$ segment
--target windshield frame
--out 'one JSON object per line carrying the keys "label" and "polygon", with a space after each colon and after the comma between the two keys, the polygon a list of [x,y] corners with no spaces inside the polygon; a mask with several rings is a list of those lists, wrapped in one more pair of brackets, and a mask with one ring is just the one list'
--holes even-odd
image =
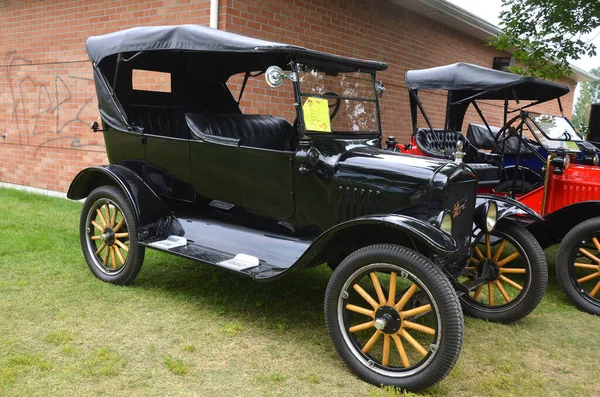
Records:
{"label": "windshield frame", "polygon": [[[552,141],[558,141],[579,142],[585,140],[576,130],[568,118],[564,116],[559,116],[550,114],[538,113],[529,112],[528,117],[539,132],[541,132],[546,139]],[[580,139],[572,139],[572,135],[568,132],[569,138],[552,138],[541,126],[534,118],[541,116],[549,116],[555,119],[561,119],[567,122],[568,126],[573,130],[574,136]],[[531,132],[542,145],[542,146],[546,146],[540,140],[538,135],[533,131]]]}
{"label": "windshield frame", "polygon": [[[293,80],[295,95],[295,103],[297,115],[299,133],[301,138],[308,137],[315,135],[324,136],[328,136],[336,138],[349,138],[356,139],[367,138],[371,139],[376,138],[382,139],[382,130],[380,112],[379,97],[377,87],[376,74],[375,70],[365,71],[355,68],[351,69],[346,66],[338,65],[330,63],[322,64],[318,62],[298,59],[296,62],[290,62],[292,73],[296,76]],[[324,99],[336,98],[362,102],[374,103],[375,107],[375,131],[362,131],[358,132],[350,131],[337,131],[327,132],[307,131],[305,125],[302,104],[302,99],[307,97],[326,98]],[[348,73],[355,72],[371,76],[370,82],[373,92],[373,98],[347,97],[322,94],[304,93],[302,90],[299,77],[300,73],[299,65],[304,65],[318,69],[323,69],[333,70],[339,73]]]}

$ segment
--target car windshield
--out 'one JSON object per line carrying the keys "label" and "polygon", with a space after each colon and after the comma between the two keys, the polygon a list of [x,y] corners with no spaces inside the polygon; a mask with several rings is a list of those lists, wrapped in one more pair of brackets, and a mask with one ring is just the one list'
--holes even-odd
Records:
{"label": "car windshield", "polygon": [[545,144],[548,139],[566,141],[582,141],[583,139],[565,118],[560,116],[554,116],[547,114],[543,114],[531,113],[531,118],[536,123],[532,132]]}
{"label": "car windshield", "polygon": [[371,74],[356,71],[344,72],[299,63],[298,73],[305,127],[307,132],[329,132],[337,134],[379,134],[379,129],[376,94]]}

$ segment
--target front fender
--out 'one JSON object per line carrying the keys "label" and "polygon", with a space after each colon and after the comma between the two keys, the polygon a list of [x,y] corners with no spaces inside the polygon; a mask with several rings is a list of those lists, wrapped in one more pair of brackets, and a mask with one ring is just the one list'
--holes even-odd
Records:
{"label": "front fender", "polygon": [[[416,240],[419,245],[440,255],[450,255],[458,251],[460,247],[458,243],[450,234],[446,233],[426,222],[412,217],[401,215],[367,215],[338,224],[321,234],[309,247],[293,266],[302,268],[318,265],[324,262],[328,262],[333,254],[347,255],[365,246],[380,243],[402,244],[409,247],[411,239]],[[426,256],[430,252],[420,252]]]}
{"label": "front fender", "polygon": [[169,209],[166,204],[154,191],[137,173],[122,165],[106,165],[86,168],[78,173],[72,182],[67,193],[67,197],[73,200],[77,200],[85,198],[95,189],[100,186],[109,185],[118,187],[124,192],[132,206],[135,214],[138,225],[143,226],[148,225],[168,214]]}
{"label": "front fender", "polygon": [[485,194],[477,194],[476,207],[482,205],[489,200],[495,201],[498,207],[498,213],[497,220],[508,217],[524,225],[527,225],[533,222],[543,221],[543,218],[538,213],[522,203],[518,201],[508,197]]}

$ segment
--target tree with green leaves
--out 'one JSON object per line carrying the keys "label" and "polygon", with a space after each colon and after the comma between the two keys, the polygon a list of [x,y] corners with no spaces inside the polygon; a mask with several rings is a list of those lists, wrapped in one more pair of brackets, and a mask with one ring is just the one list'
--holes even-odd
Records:
{"label": "tree with green leaves", "polygon": [[575,60],[585,56],[596,56],[596,47],[591,41],[590,35],[600,26],[600,1],[596,0],[502,0],[502,6],[500,26],[504,32],[491,43],[498,49],[504,51],[515,48],[513,55],[519,64],[512,68],[512,72],[543,78],[556,80],[563,76],[572,74],[568,60]]}
{"label": "tree with green leaves", "polygon": [[[590,108],[592,103],[600,103],[600,82],[596,81],[597,82],[583,82],[579,83],[580,87],[580,91],[578,99],[574,106],[572,122],[575,127],[580,131],[587,132]],[[590,72],[595,75],[600,76],[600,67],[591,70]]]}

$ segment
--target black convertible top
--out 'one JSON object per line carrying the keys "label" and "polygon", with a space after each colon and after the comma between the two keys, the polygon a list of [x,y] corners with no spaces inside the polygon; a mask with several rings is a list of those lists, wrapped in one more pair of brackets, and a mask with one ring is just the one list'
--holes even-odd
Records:
{"label": "black convertible top", "polygon": [[428,89],[449,91],[453,93],[452,97],[453,101],[479,94],[477,99],[514,99],[515,93],[519,100],[534,100],[543,102],[567,94],[570,90],[568,86],[558,83],[514,74],[465,63],[455,63],[455,64],[419,70],[411,70],[407,72],[405,77],[408,88],[412,90]]}
{"label": "black convertible top", "polygon": [[307,49],[303,47],[268,41],[244,36],[198,25],[180,25],[178,26],[166,26],[138,27],[104,35],[89,37],[86,43],[86,48],[92,62],[97,65],[106,57],[120,53],[135,52],[172,50],[205,52],[270,53],[274,52],[295,55],[307,60],[321,60],[344,65],[366,71],[375,71],[387,69],[387,63],[363,60],[333,55]]}

